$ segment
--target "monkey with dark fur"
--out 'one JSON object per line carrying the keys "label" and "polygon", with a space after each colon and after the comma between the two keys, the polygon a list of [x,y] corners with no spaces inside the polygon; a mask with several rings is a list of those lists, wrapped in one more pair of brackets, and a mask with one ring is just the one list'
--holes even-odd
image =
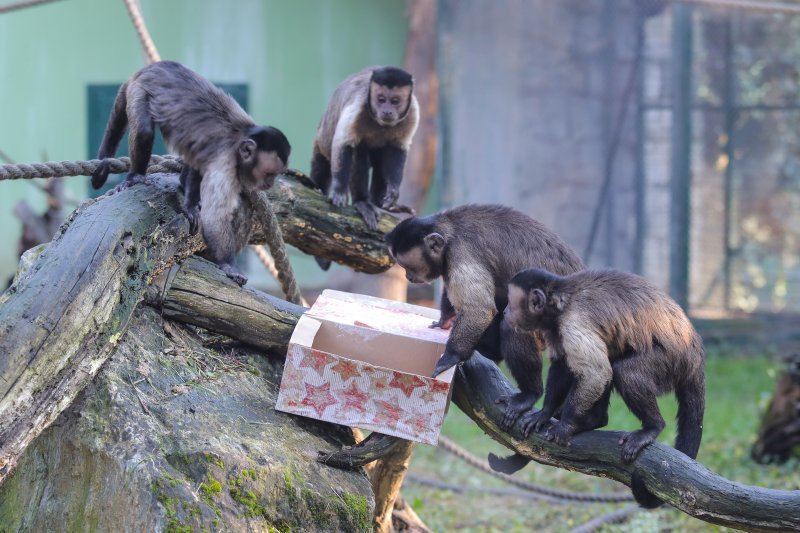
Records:
{"label": "monkey with dark fur", "polygon": [[404,220],[385,236],[392,257],[406,270],[406,277],[413,283],[430,282],[440,277],[444,280],[441,307],[441,318],[433,327],[448,327],[452,321],[452,331],[443,354],[435,367],[434,376],[471,356],[474,350],[496,361],[505,359],[520,389],[519,393],[504,399],[506,410],[502,425],[509,428],[521,414],[530,409],[542,393],[541,352],[544,347],[541,339],[510,329],[502,319],[502,311],[508,302],[507,283],[516,272],[533,264],[565,274],[582,270],[583,264],[575,252],[553,232],[538,221],[510,208],[497,205],[465,205],[425,217],[415,217]]}
{"label": "monkey with dark fur", "polygon": [[[277,128],[258,126],[233,98],[198,74],[176,62],[161,61],[142,68],[122,85],[116,97],[98,155],[99,159],[113,157],[126,128],[129,127],[130,172],[116,190],[121,190],[139,183],[148,183],[145,174],[152,151],[155,127],[160,129],[168,146],[183,158],[184,165],[180,180],[184,190],[183,210],[190,222],[192,234],[201,226],[207,248],[204,255],[220,266],[227,275],[242,286],[248,279],[234,263],[235,254],[247,243],[250,232],[252,211],[242,194],[266,189],[272,186],[277,175],[286,169],[291,148],[284,134]],[[106,182],[109,171],[108,163],[102,162],[92,177],[92,185],[96,190]]]}
{"label": "monkey with dark fur", "polygon": [[[654,442],[665,426],[656,401],[656,397],[674,390],[678,403],[676,448],[693,459],[697,455],[702,435],[704,407],[704,351],[702,341],[683,311],[671,298],[639,276],[612,270],[584,271],[562,277],[540,269],[532,268],[519,273],[510,281],[505,320],[517,331],[542,331],[550,347],[551,367],[542,411],[524,415],[522,422],[524,434],[547,427],[546,438],[566,446],[575,434],[606,425],[609,399],[612,388],[618,392],[628,407],[642,422],[642,429],[624,434],[620,441],[623,461],[632,462],[644,447]],[[643,507],[660,506],[660,500],[647,491],[639,475],[634,471],[632,486],[634,497]],[[560,420],[551,424],[551,417],[560,408]]]}
{"label": "monkey with dark fur", "polygon": [[[376,229],[378,224],[377,207],[392,211],[413,212],[410,208],[396,204],[407,154],[419,120],[419,107],[413,92],[413,78],[409,73],[397,67],[374,67],[365,69],[345,79],[336,89],[318,127],[313,147],[310,178],[329,198],[332,204],[338,207],[346,206],[349,192],[354,206],[371,229]],[[372,170],[371,184],[369,178],[370,166]]]}

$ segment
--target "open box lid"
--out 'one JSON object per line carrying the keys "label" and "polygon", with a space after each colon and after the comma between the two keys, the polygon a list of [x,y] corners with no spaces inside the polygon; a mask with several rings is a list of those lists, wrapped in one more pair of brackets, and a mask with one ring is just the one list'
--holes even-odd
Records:
{"label": "open box lid", "polygon": [[440,311],[426,307],[364,295],[326,289],[317,299],[306,315],[325,320],[369,328],[384,332],[433,342],[445,345],[449,336],[449,331],[430,327],[431,323],[439,319]]}

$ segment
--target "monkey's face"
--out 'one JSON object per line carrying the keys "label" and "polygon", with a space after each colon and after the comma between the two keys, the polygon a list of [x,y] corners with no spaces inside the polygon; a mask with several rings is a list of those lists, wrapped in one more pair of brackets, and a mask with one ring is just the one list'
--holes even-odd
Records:
{"label": "monkey's face", "polygon": [[429,283],[438,278],[441,274],[441,265],[436,262],[427,252],[423,246],[415,246],[410,249],[402,253],[397,254],[395,258],[396,262],[405,269],[408,281],[412,283]]}
{"label": "monkey's face", "polygon": [[404,119],[408,111],[412,92],[412,86],[388,87],[372,81],[370,84],[370,111],[372,116],[380,126],[390,127],[395,125]]}
{"label": "monkey's face", "polygon": [[240,167],[240,174],[244,174],[241,178],[245,188],[251,191],[263,191],[272,187],[277,176],[286,171],[286,166],[275,151],[258,150],[249,161],[243,161]]}
{"label": "monkey's face", "polygon": [[531,331],[541,322],[546,300],[544,293],[541,289],[534,289],[527,291],[521,287],[512,283],[509,285],[508,300],[508,304],[504,311],[504,318],[507,324],[516,330],[521,331]]}

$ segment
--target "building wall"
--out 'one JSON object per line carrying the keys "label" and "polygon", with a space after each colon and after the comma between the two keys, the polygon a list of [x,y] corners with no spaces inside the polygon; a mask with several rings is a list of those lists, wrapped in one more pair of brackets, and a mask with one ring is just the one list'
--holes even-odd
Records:
{"label": "building wall", "polygon": [[[249,83],[249,111],[257,121],[282,128],[293,145],[290,165],[307,171],[314,131],[334,87],[349,74],[371,64],[402,64],[406,33],[405,4],[403,0],[239,0],[232,2],[210,0],[141,0],[144,17],[162,58],[180,61],[216,82]],[[146,62],[122,1],[70,0],[0,15],[0,136],[0,149],[17,162],[81,159],[98,148],[87,146],[87,83],[120,83]],[[43,211],[43,195],[27,183],[0,183],[0,227],[0,279],[7,279],[17,267],[16,247],[21,225],[11,214],[12,207],[23,198]],[[293,261],[300,277],[318,282],[320,273],[315,264],[298,253]],[[86,198],[88,178],[68,178],[69,193],[76,198]]]}

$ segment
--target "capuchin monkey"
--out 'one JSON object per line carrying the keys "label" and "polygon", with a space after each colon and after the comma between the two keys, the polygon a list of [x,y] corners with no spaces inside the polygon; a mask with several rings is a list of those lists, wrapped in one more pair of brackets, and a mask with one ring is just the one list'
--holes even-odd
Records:
{"label": "capuchin monkey", "polygon": [[[122,190],[139,183],[150,183],[145,176],[153,145],[155,127],[159,127],[169,148],[182,157],[184,165],[180,180],[184,190],[182,209],[189,220],[192,233],[196,233],[200,224],[207,248],[203,255],[220,266],[227,275],[242,286],[248,279],[234,263],[235,254],[247,243],[250,232],[252,211],[243,194],[251,192],[265,190],[272,186],[277,175],[285,171],[291,148],[286,136],[276,128],[257,125],[232,97],[195,72],[176,62],[162,60],[140,70],[121,86],[113,106],[98,155],[98,159],[113,158],[126,128],[129,127],[129,149],[131,168],[125,179],[115,190]],[[92,176],[91,184],[96,190],[106,182],[109,172],[108,162],[103,161]]]}
{"label": "capuchin monkey", "polygon": [[[524,436],[549,426],[544,437],[566,447],[575,434],[607,425],[609,399],[612,388],[618,392],[630,410],[642,423],[642,429],[624,434],[619,440],[623,461],[632,462],[645,447],[654,442],[666,425],[655,398],[674,390],[678,404],[676,449],[695,459],[702,438],[705,387],[703,343],[684,312],[671,298],[639,276],[612,270],[584,271],[562,277],[536,267],[519,273],[510,281],[508,303],[504,312],[507,323],[517,331],[543,332],[550,348],[551,366],[542,410],[522,417]],[[662,502],[646,489],[640,475],[634,470],[631,487],[636,501],[645,508],[658,507]],[[551,417],[561,408],[560,421],[551,423]]]}
{"label": "capuchin monkey", "polygon": [[506,406],[502,426],[508,429],[521,414],[530,409],[542,393],[542,364],[540,354],[544,347],[542,339],[512,329],[503,321],[502,312],[508,301],[508,284],[513,274],[534,264],[566,275],[584,269],[582,261],[574,251],[552,231],[536,220],[505,206],[472,204],[442,211],[426,217],[415,217],[404,220],[385,236],[392,257],[406,270],[406,278],[413,283],[430,282],[440,277],[445,281],[441,304],[441,317],[432,327],[448,327],[452,322],[452,330],[444,351],[433,372],[433,377],[470,357],[475,350],[497,362],[504,357],[520,389],[517,393],[501,400]]}
{"label": "capuchin monkey", "polygon": [[[347,205],[349,192],[353,203],[370,229],[378,229],[378,207],[391,211],[414,213],[410,208],[396,204],[407,154],[419,120],[419,107],[413,92],[413,78],[408,72],[396,67],[375,67],[365,69],[345,79],[336,89],[320,123],[314,140],[310,179],[328,196],[331,203],[339,208]],[[370,167],[372,171],[371,184],[369,177]]]}

